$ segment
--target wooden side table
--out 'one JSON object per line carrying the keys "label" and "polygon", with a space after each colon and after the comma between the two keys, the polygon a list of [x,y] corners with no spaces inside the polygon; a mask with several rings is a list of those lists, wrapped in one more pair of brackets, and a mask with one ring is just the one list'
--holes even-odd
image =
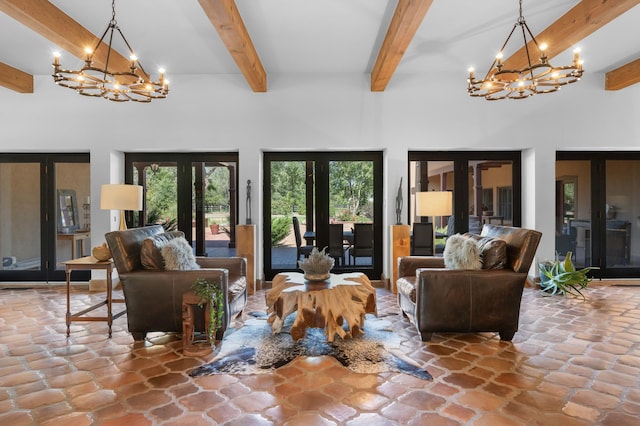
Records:
{"label": "wooden side table", "polygon": [[[88,256],[63,262],[61,263],[65,265],[66,277],[66,299],[67,307],[66,316],[67,336],[70,336],[70,325],[72,321],[107,321],[110,339],[112,335],[112,324],[114,320],[126,313],[126,309],[113,315],[112,303],[124,303],[124,299],[112,299],[112,278],[113,264],[112,260],[100,261],[92,256]],[[70,280],[71,272],[75,270],[105,270],[107,277],[106,281],[107,293],[106,299],[88,308],[76,313],[71,313],[70,302]],[[104,305],[107,307],[107,316],[83,316]]]}
{"label": "wooden side table", "polygon": [[188,356],[205,356],[212,352],[211,342],[209,341],[208,331],[210,323],[210,303],[205,301],[205,308],[204,312],[205,326],[206,342],[195,342],[195,329],[194,306],[199,304],[200,299],[192,290],[183,293],[182,300],[183,334],[183,353]]}
{"label": "wooden side table", "polygon": [[80,241],[80,257],[84,256],[85,246],[83,241],[90,239],[91,233],[88,231],[79,232],[66,234],[59,233],[56,237],[60,240],[67,240],[71,242],[71,258],[75,259],[77,255],[77,242]]}

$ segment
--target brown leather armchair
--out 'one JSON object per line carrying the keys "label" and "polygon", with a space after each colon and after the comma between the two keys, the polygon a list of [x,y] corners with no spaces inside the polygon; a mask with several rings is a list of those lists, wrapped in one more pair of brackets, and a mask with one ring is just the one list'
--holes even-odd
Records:
{"label": "brown leather armchair", "polygon": [[429,341],[434,332],[498,332],[501,340],[510,341],[518,329],[520,306],[523,289],[542,234],[534,230],[485,224],[480,235],[501,239],[506,242],[506,266],[502,269],[462,270],[445,269],[443,257],[417,256],[400,257],[399,262],[397,286],[399,303],[404,315],[408,316],[417,328],[423,341]]}
{"label": "brown leather armchair", "polygon": [[[110,232],[104,235],[111,252],[122,285],[126,306],[129,331],[135,340],[143,340],[148,332],[182,332],[182,294],[190,290],[196,278],[212,279],[220,283],[224,299],[225,308],[222,327],[218,332],[219,339],[229,325],[232,318],[240,314],[244,308],[247,298],[246,259],[239,257],[218,258],[196,257],[196,261],[202,269],[188,270],[150,270],[143,267],[141,257],[142,244],[145,238],[165,233],[161,225],[155,225],[146,227]],[[204,331],[204,313],[195,315],[195,331]]]}

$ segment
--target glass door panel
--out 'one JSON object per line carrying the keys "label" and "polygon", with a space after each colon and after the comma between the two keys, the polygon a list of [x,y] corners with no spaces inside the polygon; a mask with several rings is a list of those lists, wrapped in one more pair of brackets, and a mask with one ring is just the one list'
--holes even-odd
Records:
{"label": "glass door panel", "polygon": [[605,264],[607,268],[637,268],[640,264],[640,239],[634,236],[640,232],[639,226],[640,218],[640,195],[637,190],[640,185],[640,160],[607,160],[605,165],[606,175],[605,205],[604,210],[606,218],[605,225],[605,245],[606,253]]}
{"label": "glass door panel", "polygon": [[160,224],[167,230],[181,230],[191,244],[197,256],[227,257],[235,255],[236,240],[235,229],[238,222],[238,194],[237,190],[238,168],[238,153],[148,153],[146,154],[125,154],[125,181],[141,185],[144,189],[144,201],[143,210],[134,215],[133,226]]}
{"label": "glass door panel", "polygon": [[193,244],[196,248],[196,253],[212,257],[224,257],[235,256],[235,225],[236,221],[235,214],[237,210],[235,205],[236,199],[236,162],[193,162],[192,167],[193,188],[192,195],[192,228]]}
{"label": "glass door panel", "polygon": [[[373,237],[374,215],[374,165],[372,161],[329,161],[329,223],[342,225],[342,240],[330,237],[327,245],[335,260],[334,269],[345,269],[348,265],[367,266],[372,267],[374,243]],[[355,230],[361,230],[357,239],[358,245],[356,246]],[[371,240],[362,238],[363,232],[371,236]],[[364,226],[355,226],[356,223],[370,225],[370,229]]]}
{"label": "glass door panel", "polygon": [[[421,192],[436,191],[449,191],[454,192],[454,161],[410,161],[410,184],[409,188],[410,192],[409,204],[410,218],[409,222],[412,230],[412,254],[418,254],[416,246],[413,240],[413,231],[415,223],[434,223],[434,244],[428,245],[435,248],[435,255],[442,255],[447,237],[454,233],[454,222],[452,216],[421,216],[417,207],[416,194]],[[451,198],[455,203],[455,196]]]}
{"label": "glass door panel", "polygon": [[0,269],[7,272],[16,271],[42,271],[41,218],[41,186],[40,163],[0,163],[0,258],[2,262]]}
{"label": "glass door panel", "polygon": [[[270,166],[270,178],[269,185],[271,189],[270,200],[270,238],[265,244],[269,243],[271,258],[270,269],[285,270],[297,270],[297,260],[303,259],[298,254],[301,247],[315,244],[313,202],[309,211],[307,200],[313,200],[313,192],[308,193],[306,188],[313,187],[314,175],[306,172],[308,167],[313,170],[314,161],[271,161]],[[292,218],[297,218],[297,225]]]}
{"label": "glass door panel", "polygon": [[511,225],[513,221],[513,203],[512,162],[508,160],[473,160],[468,162],[469,188],[469,232],[476,234],[480,233],[483,225],[487,223],[502,225]]}
{"label": "glass door panel", "polygon": [[143,207],[143,211],[134,213],[133,223],[133,227],[139,227],[154,224],[160,224],[167,230],[176,230],[178,218],[178,201],[177,178],[178,168],[176,162],[158,162],[154,163],[144,162],[133,162],[133,184],[142,185],[144,189]]}
{"label": "glass door panel", "polygon": [[55,212],[56,230],[55,265],[58,270],[64,270],[64,266],[60,262],[91,255],[90,210],[90,163],[72,163],[56,162],[55,167]]}
{"label": "glass door panel", "polygon": [[416,208],[416,193],[428,191],[452,191],[452,214],[448,216],[435,217],[435,255],[442,255],[447,237],[455,233],[481,233],[483,225],[488,223],[509,226],[520,226],[521,218],[521,204],[520,200],[521,182],[521,153],[517,151],[461,152],[409,152],[409,223],[413,228],[413,223],[434,221],[430,218],[420,216]]}
{"label": "glass door panel", "polygon": [[577,267],[591,266],[592,253],[591,196],[591,162],[587,160],[561,160],[556,162],[556,210],[555,221],[556,225],[555,246],[556,253],[560,259],[565,259],[567,252],[572,252],[572,259]]}
{"label": "glass door panel", "polygon": [[[36,154],[0,154],[0,261],[0,281],[64,281],[66,277],[61,262],[90,254],[90,170],[88,154]],[[84,281],[90,278],[90,272],[80,271],[70,278],[74,281]]]}
{"label": "glass door panel", "polygon": [[[341,272],[361,271],[376,280],[382,272],[382,152],[305,152],[301,153],[265,153],[264,206],[264,253],[265,277],[268,281],[279,272],[298,270],[298,260],[302,260],[314,247],[327,250],[335,260],[334,269]],[[366,243],[357,244],[359,238]]]}

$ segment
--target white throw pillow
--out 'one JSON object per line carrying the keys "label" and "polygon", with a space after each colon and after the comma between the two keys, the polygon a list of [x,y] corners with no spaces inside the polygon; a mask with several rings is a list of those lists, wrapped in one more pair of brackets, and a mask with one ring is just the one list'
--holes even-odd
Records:
{"label": "white throw pillow", "polygon": [[480,252],[474,239],[458,234],[454,234],[447,238],[445,248],[443,254],[445,266],[449,269],[482,269],[482,262]]}
{"label": "white throw pillow", "polygon": [[196,263],[192,248],[184,237],[179,237],[171,240],[161,248],[161,252],[164,262],[165,270],[189,270],[198,269],[201,267]]}

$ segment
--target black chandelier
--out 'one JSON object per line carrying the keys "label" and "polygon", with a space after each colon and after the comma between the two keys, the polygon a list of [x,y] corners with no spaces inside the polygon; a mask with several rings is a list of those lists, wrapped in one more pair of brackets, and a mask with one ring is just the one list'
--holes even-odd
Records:
{"label": "black chandelier", "polygon": [[[116,102],[124,102],[131,101],[147,103],[154,99],[165,99],[169,91],[169,81],[165,78],[164,69],[159,69],[159,77],[158,81],[151,81],[119,27],[115,18],[115,0],[112,0],[112,17],[101,37],[93,49],[85,48],[84,66],[78,70],[70,70],[61,68],[60,61],[60,56],[58,52],[54,53],[54,59],[53,66],[54,70],[53,77],[56,84],[72,89],[85,96],[101,97]],[[116,30],[129,50],[130,60],[128,68],[121,71],[115,71],[109,68],[109,62],[112,54],[117,52],[111,47]],[[94,54],[105,38],[108,34],[108,47],[104,67],[100,68],[93,65],[93,58]]]}
{"label": "black chandelier", "polygon": [[[483,97],[488,100],[515,99],[523,99],[541,93],[549,93],[557,91],[561,86],[578,81],[583,73],[583,62],[579,56],[579,49],[574,50],[573,61],[571,65],[555,67],[550,64],[545,52],[547,45],[543,43],[539,45],[529,28],[522,13],[522,0],[519,0],[519,17],[484,78],[480,80],[475,78],[473,68],[469,68],[469,76],[467,80],[467,90],[470,96],[477,97]],[[504,49],[518,26],[521,28],[528,66],[520,70],[510,69],[504,69],[502,61]],[[529,48],[528,36],[538,50],[540,59],[538,63],[532,64]]]}

